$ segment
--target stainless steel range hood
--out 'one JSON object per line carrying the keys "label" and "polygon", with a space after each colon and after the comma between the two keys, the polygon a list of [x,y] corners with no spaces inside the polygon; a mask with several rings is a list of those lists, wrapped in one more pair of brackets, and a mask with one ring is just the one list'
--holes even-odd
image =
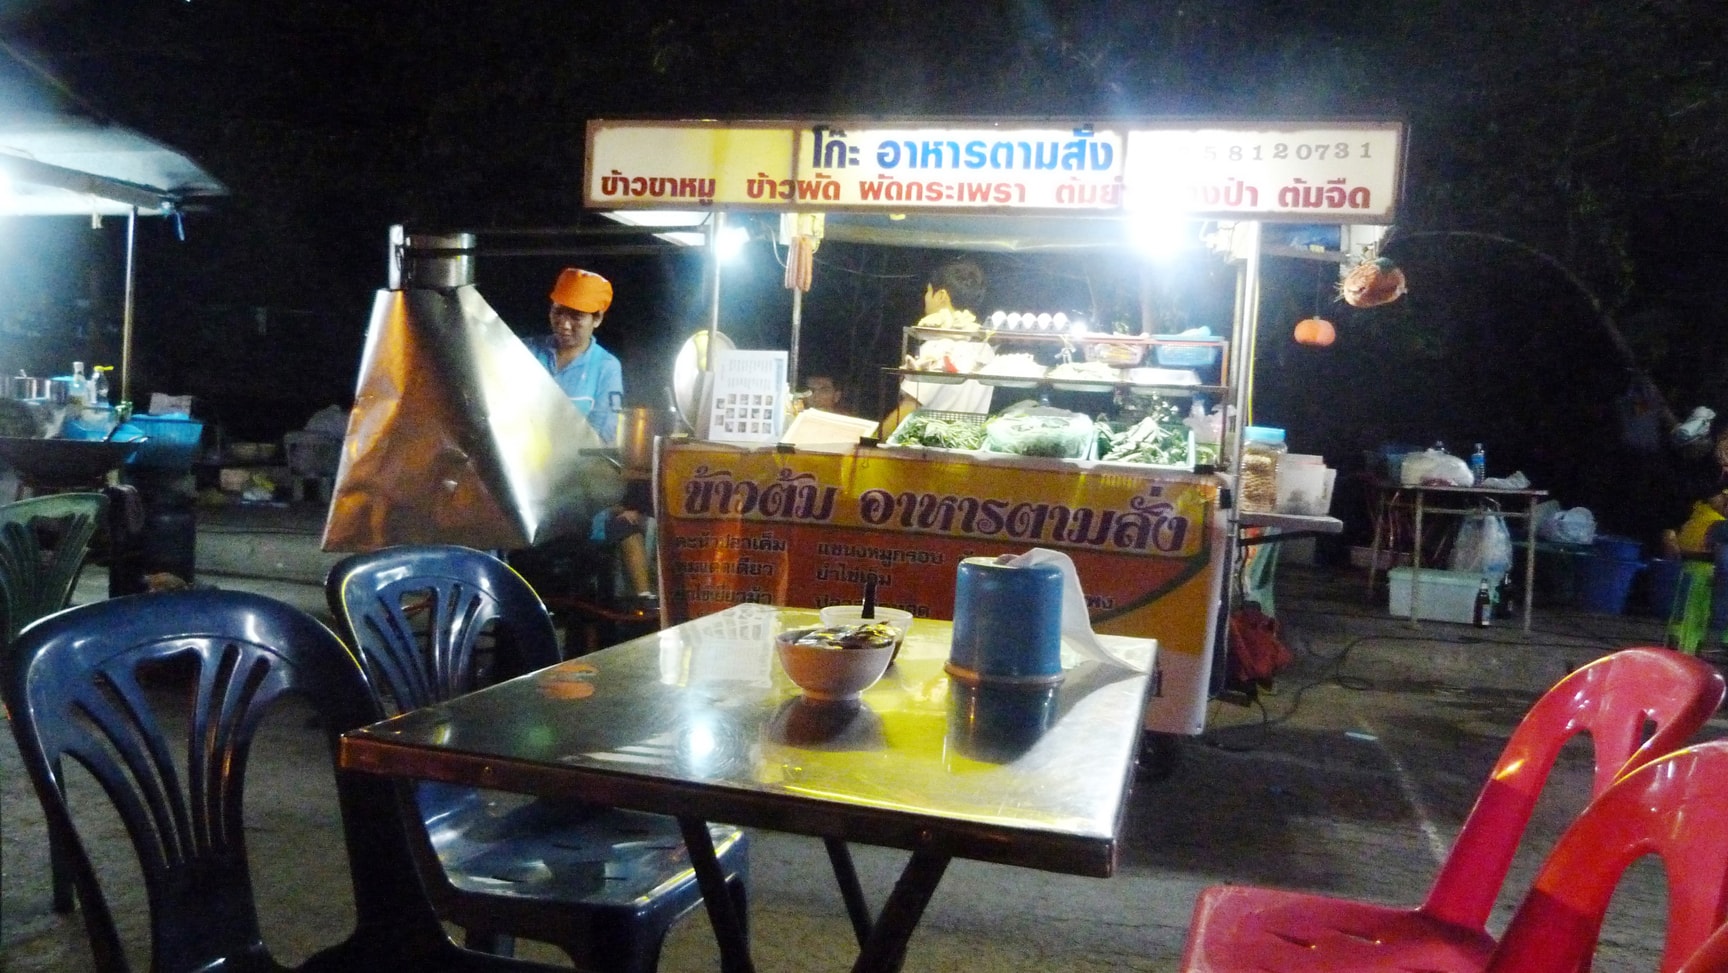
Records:
{"label": "stainless steel range hood", "polygon": [[472,235],[412,238],[397,228],[392,233],[390,284],[376,296],[322,547],[330,551],[358,551],[405,543],[451,543],[489,550],[515,550],[561,537],[586,535],[593,514],[621,500],[624,483],[598,436],[520,340],[480,295],[472,282]]}

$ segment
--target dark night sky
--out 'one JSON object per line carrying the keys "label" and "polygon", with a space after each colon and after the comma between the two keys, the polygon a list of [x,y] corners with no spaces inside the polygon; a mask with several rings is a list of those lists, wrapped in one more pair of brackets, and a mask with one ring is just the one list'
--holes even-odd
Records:
{"label": "dark night sky", "polygon": [[[1493,466],[1523,467],[1540,482],[1627,524],[1671,511],[1689,468],[1671,456],[1629,456],[1617,446],[1611,406],[1630,374],[1606,341],[1603,320],[1618,326],[1680,415],[1702,401],[1728,414],[1728,275],[1721,274],[1728,78],[1719,50],[1725,13],[1716,0],[1597,5],[1511,0],[1145,2],[1001,0],[591,4],[548,0],[303,0],[12,0],[0,3],[0,34],[40,57],[99,109],[189,152],[232,188],[233,198],[187,220],[185,243],[154,221],[141,240],[140,381],[204,395],[220,421],[299,423],[302,414],[349,395],[370,297],[384,282],[386,229],[576,225],[584,123],[591,117],[861,115],[1399,117],[1411,123],[1407,197],[1390,250],[1411,276],[1410,297],[1369,313],[1327,304],[1341,339],[1324,352],[1293,345],[1284,322],[1315,311],[1314,267],[1269,269],[1258,398],[1264,419],[1290,427],[1297,448],[1344,461],[1386,439],[1488,441]],[[823,248],[806,319],[867,353],[835,364],[875,387],[874,368],[890,360],[929,256],[833,246]],[[692,258],[581,258],[619,280],[620,299],[599,337],[623,354],[633,399],[649,403],[671,350],[703,313]],[[24,246],[41,265],[90,267],[67,287],[97,296],[86,335],[32,346],[53,360],[102,357],[115,230],[49,229]],[[729,284],[728,328],[746,347],[782,344],[788,301],[763,247],[749,276]],[[538,330],[558,258],[523,258],[480,266],[480,290],[519,331]],[[1072,287],[1089,268],[1011,260],[989,268],[1006,293]],[[0,305],[18,306],[19,270],[0,271]],[[1508,242],[1443,235],[1455,231],[1494,234]]]}

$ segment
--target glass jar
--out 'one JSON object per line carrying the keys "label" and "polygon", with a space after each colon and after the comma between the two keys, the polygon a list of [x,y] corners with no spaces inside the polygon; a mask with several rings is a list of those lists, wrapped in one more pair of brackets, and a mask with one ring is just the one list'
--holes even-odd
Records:
{"label": "glass jar", "polygon": [[1287,452],[1284,429],[1250,426],[1245,429],[1241,468],[1238,483],[1238,506],[1242,512],[1274,512],[1277,504],[1277,469],[1280,458]]}

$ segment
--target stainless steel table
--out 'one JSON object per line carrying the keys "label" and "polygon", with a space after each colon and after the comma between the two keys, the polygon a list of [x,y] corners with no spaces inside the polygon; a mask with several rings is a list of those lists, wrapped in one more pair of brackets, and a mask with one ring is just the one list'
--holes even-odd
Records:
{"label": "stainless steel table", "polygon": [[[1491,512],[1508,519],[1526,520],[1527,533],[1533,534],[1535,510],[1539,502],[1547,498],[1547,490],[1425,485],[1403,486],[1377,482],[1373,487],[1377,501],[1368,577],[1369,593],[1373,596],[1382,540],[1389,528],[1388,522],[1401,494],[1410,494],[1414,514],[1411,581],[1410,624],[1417,628],[1420,599],[1421,543],[1424,517],[1427,513],[1462,516],[1482,512],[1482,501],[1494,501],[1497,505]],[[1531,628],[1536,544],[1530,543],[1525,550],[1522,632],[1528,633]],[[1442,503],[1471,502],[1469,507],[1430,505],[1431,499]],[[1524,502],[1522,511],[1510,505],[1518,501]],[[1510,508],[1497,506],[1502,502],[1507,502]]]}
{"label": "stainless steel table", "polygon": [[[680,819],[727,971],[753,970],[742,923],[724,891],[705,822],[718,821],[823,838],[861,948],[853,970],[894,971],[950,859],[958,857],[1096,877],[1112,875],[1150,679],[1147,674],[1081,658],[1064,646],[1065,679],[1043,690],[979,690],[954,682],[944,673],[952,626],[919,618],[886,676],[854,705],[805,701],[780,669],[771,641],[778,630],[816,622],[815,612],[741,605],[345,735],[339,755],[343,768],[581,800],[671,815]],[[901,848],[913,853],[879,914],[871,918],[846,842]],[[1104,637],[1124,657],[1151,660],[1157,647],[1151,640]]]}

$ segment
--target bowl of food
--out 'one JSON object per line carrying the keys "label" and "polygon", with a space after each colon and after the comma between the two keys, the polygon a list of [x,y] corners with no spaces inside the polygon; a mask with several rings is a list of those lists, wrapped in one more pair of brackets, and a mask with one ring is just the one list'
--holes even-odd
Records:
{"label": "bowl of food", "polygon": [[801,689],[805,698],[817,701],[838,701],[855,700],[882,677],[899,645],[901,634],[891,625],[879,622],[861,625],[807,627],[789,630],[776,636],[776,648],[782,667],[789,679]]}
{"label": "bowl of food", "polygon": [[873,607],[873,617],[868,619],[863,616],[864,606],[856,604],[826,606],[819,610],[819,616],[824,626],[835,627],[856,626],[876,622],[892,626],[896,630],[895,651],[893,655],[897,656],[900,644],[908,633],[913,621],[914,616],[908,611],[880,606]]}

